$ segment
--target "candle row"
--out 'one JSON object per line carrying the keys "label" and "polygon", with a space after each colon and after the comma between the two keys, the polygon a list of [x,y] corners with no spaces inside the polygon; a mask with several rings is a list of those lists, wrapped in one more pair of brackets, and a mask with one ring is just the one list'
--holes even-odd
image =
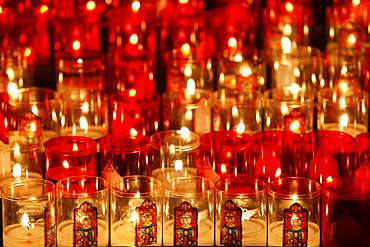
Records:
{"label": "candle row", "polygon": [[366,219],[370,216],[366,207],[370,202],[370,182],[361,179],[347,178],[338,178],[325,181],[322,186],[313,180],[295,177],[282,178],[266,185],[262,180],[244,177],[233,177],[221,179],[215,183],[207,178],[196,176],[173,178],[163,182],[152,177],[139,175],[122,177],[110,184],[102,178],[90,176],[70,177],[60,180],[56,184],[40,179],[30,179],[20,180],[2,187],[3,205],[4,246],[136,246],[140,245],[169,246],[329,246],[340,246],[344,243],[356,246],[367,246],[370,242],[367,232],[370,226]]}

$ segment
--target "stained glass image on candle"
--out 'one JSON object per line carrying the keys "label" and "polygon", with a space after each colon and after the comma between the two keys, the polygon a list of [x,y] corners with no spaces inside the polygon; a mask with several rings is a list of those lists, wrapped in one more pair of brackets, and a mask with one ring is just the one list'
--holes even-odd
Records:
{"label": "stained glass image on candle", "polygon": [[73,209],[74,231],[74,242],[73,242],[75,246],[85,246],[83,245],[96,246],[97,244],[98,229],[97,220],[97,208],[92,206],[89,202],[84,202],[77,208]]}
{"label": "stained glass image on candle", "polygon": [[323,183],[327,178],[344,177],[353,177],[355,173],[355,166],[353,158],[353,138],[350,134],[338,131],[328,130],[319,130],[305,134],[302,139],[303,145],[302,157],[303,177],[307,177],[320,183]]}
{"label": "stained glass image on candle", "polygon": [[45,143],[46,169],[46,179],[47,179],[56,183],[59,180],[71,176],[84,175],[97,176],[97,163],[96,161],[97,145],[96,141],[88,137],[78,136],[60,136],[49,140]]}
{"label": "stained glass image on candle", "polygon": [[3,244],[5,247],[20,246],[56,246],[56,234],[55,225],[56,219],[55,196],[55,187],[53,183],[42,179],[23,179],[22,181],[18,181],[4,185],[1,189],[2,193]]}
{"label": "stained glass image on candle", "polygon": [[154,91],[139,90],[131,89],[130,90],[120,91],[110,95],[110,118],[109,116],[110,130],[110,134],[140,134],[148,136],[153,135],[159,128],[160,120],[160,95]]}
{"label": "stained glass image on candle", "polygon": [[368,220],[370,216],[369,214],[368,207],[370,200],[370,184],[368,180],[356,178],[334,178],[323,181],[322,188],[322,245],[331,247],[338,246],[368,246],[370,243],[370,238],[369,234],[370,226]]}
{"label": "stained glass image on candle", "polygon": [[184,246],[188,243],[200,246],[214,246],[214,183],[209,179],[197,176],[193,176],[191,177],[181,177],[169,179],[163,182],[164,196],[164,201],[163,202],[165,206],[163,218],[163,246]]}
{"label": "stained glass image on candle", "polygon": [[57,247],[84,246],[108,246],[109,238],[109,186],[107,181],[102,178],[91,176],[72,176],[59,180],[56,184],[56,208],[58,217],[56,218],[57,234]]}
{"label": "stained glass image on candle", "polygon": [[161,183],[158,179],[148,176],[134,175],[123,177],[119,180],[114,181],[111,186],[111,228],[111,246],[148,246],[150,245],[157,246],[162,246],[162,196]]}
{"label": "stained glass image on candle", "polygon": [[197,208],[192,207],[188,202],[184,201],[177,207],[175,207],[174,231],[175,235],[174,245],[177,246],[195,245],[196,247],[198,244],[198,212]]}
{"label": "stained glass image on candle", "polygon": [[305,133],[313,130],[314,102],[314,93],[307,91],[301,91],[296,83],[295,86],[291,86],[283,89],[274,88],[267,90],[264,94],[264,122],[264,129],[278,129],[290,131],[302,135]]}
{"label": "stained glass image on candle", "polygon": [[263,181],[249,177],[233,177],[221,179],[215,183],[216,201],[216,216],[215,214],[216,224],[215,240],[217,246],[266,246],[267,221],[266,206],[267,202],[266,185]]}
{"label": "stained glass image on candle", "polygon": [[300,176],[304,171],[301,165],[301,156],[302,140],[300,135],[289,131],[279,130],[267,130],[265,131],[257,132],[251,136],[252,141],[251,145],[250,164],[249,169],[250,174],[254,174],[253,176],[260,179],[268,183],[281,177]]}
{"label": "stained glass image on candle", "polygon": [[320,184],[312,180],[300,177],[284,177],[267,184],[268,196],[268,246],[320,246],[320,206],[321,188]]}

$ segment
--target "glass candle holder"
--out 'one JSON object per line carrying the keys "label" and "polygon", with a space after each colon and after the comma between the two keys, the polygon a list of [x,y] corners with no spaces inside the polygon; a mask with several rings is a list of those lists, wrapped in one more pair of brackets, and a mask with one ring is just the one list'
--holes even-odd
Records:
{"label": "glass candle holder", "polygon": [[263,98],[261,92],[257,91],[241,91],[234,89],[220,89],[213,93],[214,102],[212,110],[213,126],[213,131],[228,130],[233,130],[239,133],[245,133],[250,135],[256,132],[262,131]]}
{"label": "glass candle holder", "polygon": [[368,221],[369,215],[368,207],[370,200],[370,182],[359,178],[334,178],[323,182],[322,187],[322,246],[366,246],[370,244],[370,237],[368,233],[370,229],[370,225]]}
{"label": "glass candle holder", "polygon": [[206,178],[195,176],[190,177],[184,177],[174,178],[167,180],[163,183],[164,194],[163,199],[164,210],[163,217],[163,246],[179,246],[187,244],[189,245],[210,246],[214,246],[214,183],[210,180]]}
{"label": "glass candle holder", "polygon": [[109,108],[108,97],[104,92],[92,89],[82,89],[80,90],[68,90],[63,92],[59,96],[62,106],[59,131],[61,136],[73,135],[74,136],[86,136],[98,141],[102,137],[108,134],[109,127],[108,124],[108,112]]}
{"label": "glass candle holder", "polygon": [[96,141],[88,137],[76,136],[60,136],[49,140],[44,144],[45,148],[46,164],[46,179],[47,179],[55,183],[60,180],[72,176],[97,176],[97,160],[96,162],[97,145]]}
{"label": "glass candle holder", "polygon": [[146,91],[131,89],[120,92],[113,93],[110,97],[110,127],[111,129],[110,134],[132,134],[130,135],[140,134],[150,136],[158,131],[160,122],[160,95],[154,91]]}
{"label": "glass candle holder", "polygon": [[148,156],[149,138],[141,135],[133,136],[122,134],[111,134],[105,136],[99,140],[100,150],[100,173],[102,177],[111,182],[121,178],[121,176],[138,175],[148,175],[149,171]]}
{"label": "glass candle holder", "polygon": [[55,196],[55,185],[48,181],[41,179],[24,179],[5,185],[1,188],[2,196],[3,241],[2,244],[7,247],[14,246],[56,246],[56,232],[55,227],[56,219]]}
{"label": "glass candle holder", "polygon": [[2,133],[0,136],[0,141],[5,144],[8,144],[9,140],[8,141],[9,129],[10,114],[9,100],[9,94],[5,92],[0,92],[0,133]]}
{"label": "glass candle holder", "polygon": [[264,94],[264,130],[274,129],[290,131],[302,135],[313,130],[314,104],[314,93],[309,91],[294,90],[298,88],[291,87],[282,89],[274,88],[267,90]]}
{"label": "glass candle holder", "polygon": [[19,130],[36,134],[42,134],[44,143],[51,138],[58,136],[58,129],[60,102],[57,97],[58,95],[56,91],[51,89],[39,87],[31,87],[29,88],[21,88],[14,94],[10,94],[9,102],[10,108],[10,121],[9,130]]}
{"label": "glass candle holder", "polygon": [[167,91],[162,94],[162,113],[164,124],[164,130],[179,130],[183,127],[187,127],[191,131],[199,135],[209,132],[212,128],[212,115],[211,111],[212,103],[212,91],[199,89],[187,89],[179,91]]}
{"label": "glass candle holder", "polygon": [[279,130],[267,130],[265,131],[257,132],[251,136],[251,149],[249,167],[251,176],[262,180],[268,183],[281,177],[300,176],[303,172],[301,161],[301,157],[302,139],[300,135],[289,131]]}
{"label": "glass candle holder", "polygon": [[266,246],[267,234],[267,216],[266,211],[267,201],[266,184],[262,181],[257,179],[242,177],[232,177],[219,180],[215,185],[216,207],[216,225],[215,229],[216,233],[216,246]]}
{"label": "glass candle holder", "polygon": [[354,159],[355,169],[354,177],[363,179],[370,180],[370,133],[364,133],[357,135],[354,139]]}
{"label": "glass candle holder", "polygon": [[319,183],[305,178],[297,177],[285,177],[268,184],[268,246],[290,246],[294,245],[309,246],[320,246],[320,209],[321,187]]}
{"label": "glass candle holder", "polygon": [[250,91],[258,91],[263,92],[266,88],[266,62],[263,58],[261,53],[257,50],[237,49],[232,44],[237,42],[235,38],[231,37],[228,41],[229,47],[223,51],[218,63],[217,72],[217,88],[219,89],[223,88],[234,89],[241,91],[247,90]]}
{"label": "glass candle holder", "polygon": [[163,192],[161,182],[156,178],[145,176],[126,176],[121,179],[111,184],[110,203],[111,201],[110,216],[111,246],[136,246],[140,245],[147,246],[162,246],[162,228],[163,206],[162,207]]}
{"label": "glass candle holder", "polygon": [[251,145],[251,137],[244,133],[238,133],[234,131],[228,131],[211,131],[200,136],[200,143],[199,154],[196,160],[197,171],[199,176],[207,177],[215,182],[224,177],[249,175],[249,165],[248,163]]}
{"label": "glass candle holder", "polygon": [[343,81],[341,86],[331,89],[327,88],[323,89],[318,92],[318,103],[317,128],[320,130],[333,130],[345,132],[355,136],[358,134],[363,133],[368,131],[368,113],[369,97],[368,93],[362,90],[358,90],[351,88],[347,82]]}
{"label": "glass candle holder", "polygon": [[56,183],[56,205],[58,217],[56,221],[57,229],[57,247],[78,246],[87,243],[91,246],[108,246],[109,238],[109,186],[107,181],[101,178],[92,176],[74,176],[62,179]]}
{"label": "glass candle holder", "polygon": [[198,135],[186,129],[183,129],[178,131],[172,130],[157,132],[150,137],[149,149],[150,157],[151,176],[157,178],[162,181],[175,177],[180,177],[193,176],[197,174],[196,165],[196,159],[199,149],[198,150],[200,143]]}
{"label": "glass candle holder", "polygon": [[338,131],[324,130],[319,130],[305,134],[302,139],[303,146],[302,157],[304,172],[302,176],[307,177],[320,183],[322,183],[327,179],[338,177],[353,177],[355,172],[355,164],[353,160],[353,148],[354,144],[353,137],[347,133]]}

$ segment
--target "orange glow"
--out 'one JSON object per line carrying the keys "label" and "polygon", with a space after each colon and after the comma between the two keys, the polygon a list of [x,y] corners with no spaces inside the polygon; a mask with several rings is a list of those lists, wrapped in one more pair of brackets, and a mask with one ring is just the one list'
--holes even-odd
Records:
{"label": "orange glow", "polygon": [[76,152],[80,149],[78,149],[78,146],[75,142],[73,145],[72,151]]}
{"label": "orange glow", "polygon": [[67,160],[64,160],[62,164],[63,168],[68,169],[70,166]]}
{"label": "orange glow", "polygon": [[136,96],[136,90],[134,89],[130,89],[129,92],[129,96],[132,97]]}
{"label": "orange glow", "polygon": [[190,45],[187,43],[186,43],[182,45],[181,50],[184,56],[188,56],[190,53]]}
{"label": "orange glow", "polygon": [[96,7],[96,3],[94,1],[90,1],[86,3],[86,9],[89,11],[93,11]]}
{"label": "orange glow", "polygon": [[137,34],[132,34],[130,37],[129,41],[132,45],[136,45],[138,42],[138,38]]}
{"label": "orange glow", "polygon": [[77,51],[78,50],[82,47],[81,46],[80,42],[81,41],[75,40],[72,45],[73,50]]}
{"label": "orange glow", "polygon": [[330,183],[333,181],[333,178],[330,176],[328,176],[326,180],[329,184]]}
{"label": "orange glow", "polygon": [[188,0],[179,0],[179,3],[182,4],[187,4],[188,2]]}
{"label": "orange glow", "polygon": [[275,174],[275,178],[277,178],[281,176],[281,168],[280,167],[276,170]]}
{"label": "orange glow", "polygon": [[230,151],[229,150],[226,154],[226,158],[231,158],[231,156],[232,156]]}
{"label": "orange glow", "polygon": [[361,4],[361,0],[352,0],[353,7],[354,6],[359,6]]}
{"label": "orange glow", "polygon": [[135,137],[139,134],[138,133],[134,128],[131,128],[130,131],[130,135],[131,137]]}
{"label": "orange glow", "polygon": [[42,5],[44,6],[41,6],[39,12],[40,14],[44,14],[48,11],[48,7],[46,5]]}
{"label": "orange glow", "polygon": [[285,6],[286,10],[290,13],[294,11],[294,5],[292,3],[288,2],[287,2]]}
{"label": "orange glow", "polygon": [[1,6],[0,7],[0,14],[4,13],[3,12],[3,10]]}

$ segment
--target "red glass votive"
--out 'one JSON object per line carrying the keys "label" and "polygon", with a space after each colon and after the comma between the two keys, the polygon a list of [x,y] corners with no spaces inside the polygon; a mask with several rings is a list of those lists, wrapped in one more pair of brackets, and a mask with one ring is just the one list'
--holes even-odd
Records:
{"label": "red glass votive", "polygon": [[321,183],[327,179],[339,177],[354,177],[355,165],[353,161],[353,137],[349,134],[340,131],[322,130],[318,130],[305,134],[302,139],[303,143],[302,159],[303,165],[302,163],[303,172],[302,176],[307,177]]}
{"label": "red glass votive", "polygon": [[198,175],[209,178],[215,182],[221,178],[238,176],[243,175],[248,175],[249,170],[248,167],[248,161],[251,142],[251,137],[244,133],[238,133],[234,131],[220,130],[222,131],[214,131],[206,133],[200,136],[200,140],[199,155],[196,160]]}
{"label": "red glass votive", "polygon": [[353,178],[335,178],[323,182],[322,187],[322,246],[328,247],[345,246],[370,246],[370,225],[369,221],[370,215],[369,207],[370,203],[370,182],[363,179]]}
{"label": "red glass votive", "polygon": [[251,175],[268,183],[278,178],[290,176],[297,177],[301,176],[302,172],[301,161],[301,155],[302,139],[300,135],[289,131],[279,130],[268,130],[255,133],[251,137],[252,141],[251,148],[249,172]]}
{"label": "red glass votive", "polygon": [[133,135],[140,134],[149,136],[155,133],[159,129],[160,109],[160,95],[154,91],[147,91],[131,89],[114,93],[110,97],[110,134],[124,134]]}
{"label": "red glass votive", "polygon": [[149,175],[148,157],[149,137],[141,135],[133,136],[122,134],[111,134],[105,136],[99,140],[100,156],[100,173],[102,177],[111,182],[121,178],[121,176],[136,175]]}
{"label": "red glass votive", "polygon": [[80,176],[84,175],[93,176],[97,176],[97,160],[96,162],[97,145],[96,141],[89,137],[75,136],[59,136],[51,139],[45,142],[46,170],[46,179],[55,183],[60,180],[72,176]]}
{"label": "red glass votive", "polygon": [[354,139],[354,156],[355,172],[354,176],[357,178],[361,178],[363,179],[370,180],[370,133],[368,132],[366,133],[358,134]]}
{"label": "red glass votive", "polygon": [[10,141],[8,139],[9,129],[9,123],[10,119],[9,108],[9,97],[8,93],[0,93],[0,137],[0,141],[6,144]]}

